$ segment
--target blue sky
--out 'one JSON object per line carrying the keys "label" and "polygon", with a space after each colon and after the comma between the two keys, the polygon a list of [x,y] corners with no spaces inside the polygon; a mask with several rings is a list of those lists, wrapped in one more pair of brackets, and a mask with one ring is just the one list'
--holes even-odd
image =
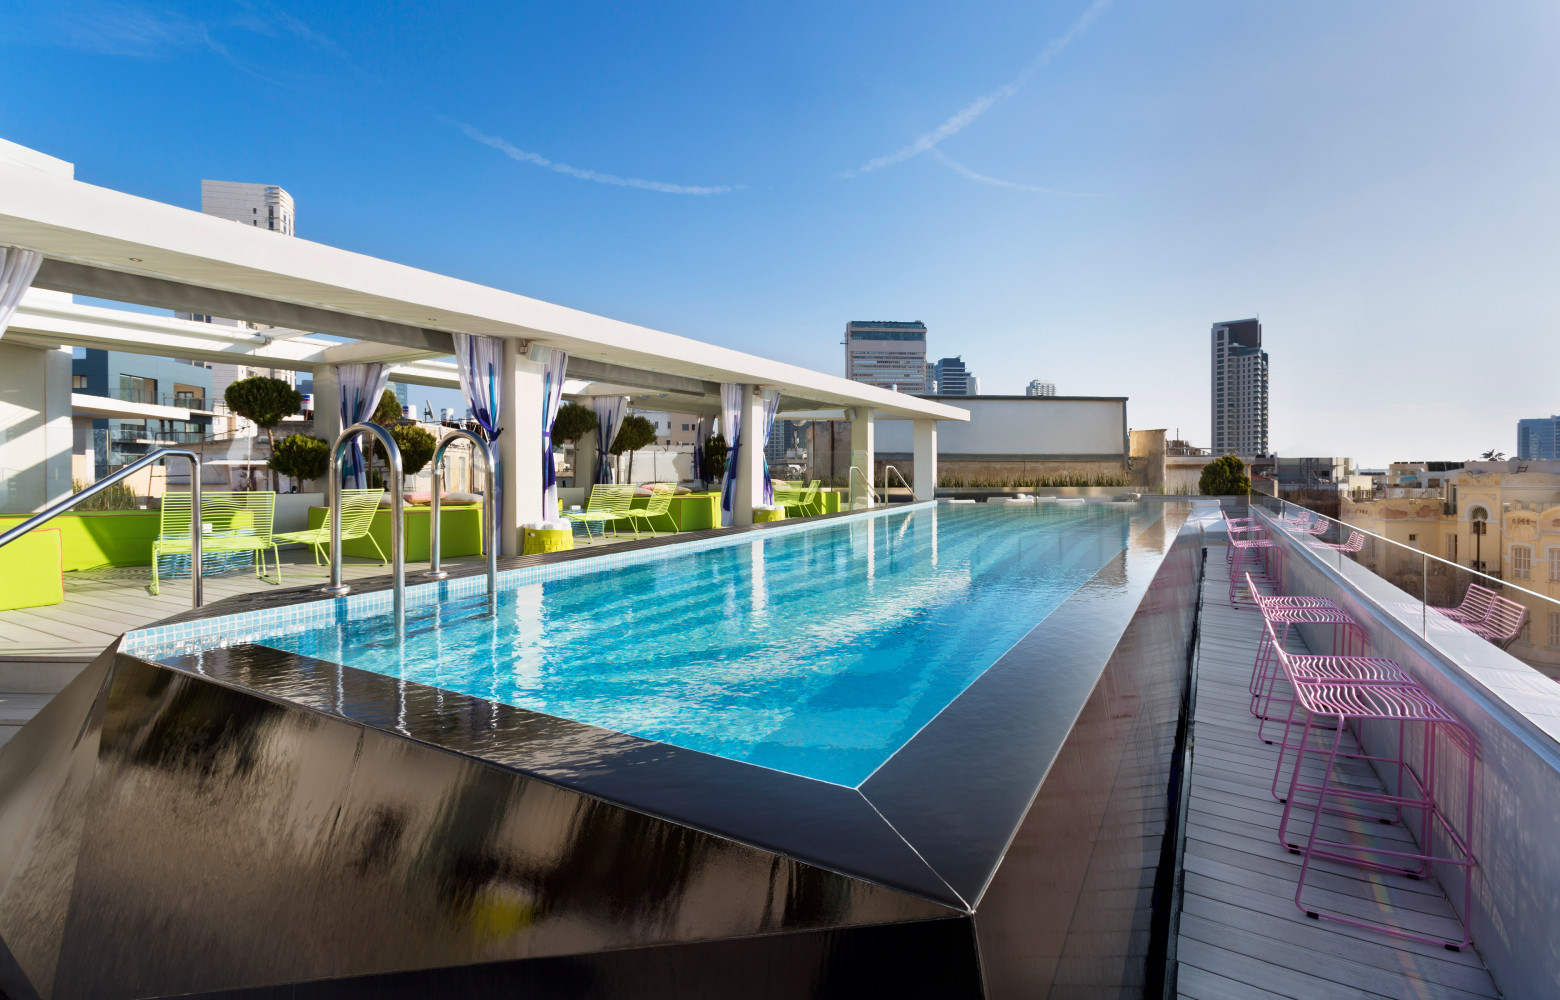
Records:
{"label": "blue sky", "polygon": [[1560,260],[1560,4],[1508,2],[1176,2],[661,4],[111,3],[0,3],[0,136],[75,162],[79,179],[196,209],[201,178],[281,183],[297,198],[299,236],[832,372],[842,372],[841,330],[848,319],[923,319],[933,355],[962,354],[986,392],[1018,392],[1034,376],[1055,380],[1063,393],[1127,396],[1133,426],[1176,428],[1206,444],[1209,324],[1260,313],[1273,366],[1271,444],[1283,454],[1350,454],[1365,464],[1513,449],[1517,418],[1560,412],[1555,272]]}

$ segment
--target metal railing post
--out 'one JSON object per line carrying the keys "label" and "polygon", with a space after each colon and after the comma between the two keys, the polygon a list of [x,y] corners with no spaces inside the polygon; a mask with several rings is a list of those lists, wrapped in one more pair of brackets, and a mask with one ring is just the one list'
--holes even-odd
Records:
{"label": "metal railing post", "polygon": [[884,500],[885,506],[890,504],[889,493],[890,486],[888,473],[892,471],[901,481],[902,486],[909,492],[909,501],[914,503],[915,499],[914,489],[896,467],[887,463],[884,468]]}
{"label": "metal railing post", "polygon": [[398,641],[404,635],[405,619],[405,548],[403,464],[399,448],[389,431],[375,423],[360,422],[343,429],[332,446],[329,475],[331,532],[330,583],[322,592],[338,597],[350,593],[351,587],[342,582],[341,521],[341,463],[346,446],[359,435],[367,434],[377,438],[389,455],[392,495],[391,529],[394,619]]}
{"label": "metal railing post", "polygon": [[199,609],[203,603],[203,582],[201,568],[201,542],[202,536],[200,512],[201,497],[200,484],[201,465],[199,456],[194,451],[178,449],[159,449],[118,470],[78,492],[50,506],[38,514],[0,534],[0,548],[140,470],[167,458],[186,458],[190,465],[192,504],[191,528],[192,570],[192,606]]}
{"label": "metal railing post", "polygon": [[487,561],[488,592],[490,596],[496,593],[496,570],[498,543],[498,512],[495,508],[496,484],[494,461],[491,449],[487,442],[473,432],[456,428],[438,444],[433,459],[433,492],[431,500],[430,545],[430,568],[426,575],[438,581],[448,577],[448,572],[441,569],[441,495],[443,483],[443,460],[446,448],[460,438],[472,441],[473,448],[483,459],[485,474],[485,489],[483,507],[483,535]]}

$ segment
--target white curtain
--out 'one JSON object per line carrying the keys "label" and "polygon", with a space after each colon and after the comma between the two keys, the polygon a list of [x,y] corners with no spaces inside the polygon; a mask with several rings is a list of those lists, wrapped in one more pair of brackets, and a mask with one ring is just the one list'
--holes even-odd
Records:
{"label": "white curtain", "polygon": [[763,505],[772,505],[774,501],[773,487],[767,459],[767,447],[771,437],[780,400],[779,390],[771,390],[763,397],[763,422],[761,440],[757,445],[765,454],[763,470]]}
{"label": "white curtain", "polygon": [[721,508],[722,526],[733,526],[734,520],[736,481],[736,470],[742,443],[742,423],[741,416],[743,391],[741,384],[723,383],[721,387],[721,426],[728,448],[726,463],[722,478],[721,497]]}
{"label": "white curtain", "polygon": [[[503,402],[503,345],[500,339],[454,332],[453,336],[458,374],[465,401],[484,438],[491,447],[504,430],[497,423]],[[491,507],[495,518],[500,516],[502,484],[503,480],[498,467],[500,461],[498,450],[495,446],[491,451],[495,466],[492,474],[497,497],[484,497],[484,504]]]}
{"label": "white curtain", "polygon": [[592,407],[598,419],[597,433],[598,437],[597,464],[595,482],[602,484],[614,483],[614,477],[609,450],[627,414],[629,398],[625,396],[598,396],[591,399]]}
{"label": "white curtain", "polygon": [[12,247],[0,247],[0,337],[4,333],[13,317],[22,297],[30,286],[38,271],[43,258],[39,252]]}
{"label": "white curtain", "polygon": [[694,426],[695,440],[692,455],[692,478],[701,484],[706,484],[708,479],[706,464],[705,443],[708,433],[709,417],[699,416]]}
{"label": "white curtain", "polygon": [[[390,365],[382,363],[335,365],[339,388],[341,425],[343,429],[354,424],[367,421],[373,415],[389,381]],[[349,445],[346,470],[355,488],[368,488],[366,465],[359,437],[354,439]]]}
{"label": "white curtain", "polygon": [[544,376],[542,450],[543,497],[543,520],[550,522],[558,520],[559,514],[557,480],[552,438],[552,429],[560,408],[567,363],[567,353],[553,349]]}

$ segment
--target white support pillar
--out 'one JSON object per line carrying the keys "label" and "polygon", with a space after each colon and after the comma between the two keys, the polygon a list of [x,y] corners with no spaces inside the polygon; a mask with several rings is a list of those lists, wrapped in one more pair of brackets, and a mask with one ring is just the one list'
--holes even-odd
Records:
{"label": "white support pillar", "polygon": [[874,416],[870,407],[857,407],[849,410],[851,434],[851,466],[859,469],[861,474],[850,473],[853,508],[873,507],[871,494],[863,485],[863,476],[867,485],[871,484],[875,469]]}
{"label": "white support pillar", "polygon": [[502,432],[498,440],[502,481],[503,510],[500,525],[500,553],[506,557],[520,555],[522,541],[519,527],[522,523],[541,520],[542,514],[541,430],[543,407],[543,365],[528,361],[517,339],[504,339],[503,369],[506,374],[499,423]]}
{"label": "white support pillar", "polygon": [[586,488],[588,497],[590,488],[596,484],[596,468],[598,456],[598,443],[601,435],[599,431],[590,431],[583,435],[575,444],[575,467],[574,486]]}
{"label": "white support pillar", "polygon": [[328,442],[334,442],[342,429],[341,420],[339,382],[334,364],[319,364],[312,367],[312,390],[314,409],[313,435]]}
{"label": "white support pillar", "polygon": [[913,467],[912,474],[914,498],[918,501],[934,500],[938,477],[937,464],[937,420],[913,420]]}
{"label": "white support pillar", "polygon": [[753,513],[755,507],[763,503],[762,490],[764,459],[761,435],[764,412],[762,393],[755,386],[743,385],[742,390],[741,417],[742,445],[736,470],[734,526],[750,525],[754,522]]}

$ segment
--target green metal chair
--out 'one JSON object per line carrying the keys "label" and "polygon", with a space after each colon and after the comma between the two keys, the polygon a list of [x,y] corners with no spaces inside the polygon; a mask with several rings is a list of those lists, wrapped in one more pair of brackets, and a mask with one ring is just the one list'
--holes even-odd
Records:
{"label": "green metal chair", "polygon": [[[275,583],[281,582],[279,555],[276,551],[277,540],[273,533],[276,493],[268,491],[203,491],[201,509],[203,554],[249,552],[253,554],[257,577],[266,581],[266,549],[277,555],[277,574]],[[158,537],[153,541],[151,593],[160,594],[159,557],[166,555],[191,555],[190,529],[192,510],[191,494],[170,492],[162,497]]]}
{"label": "green metal chair", "polygon": [[668,483],[651,484],[652,493],[647,500],[645,507],[639,508],[631,507],[625,512],[637,539],[639,535],[638,523],[642,520],[653,537],[657,537],[658,533],[654,522],[657,517],[670,517],[669,510],[671,500],[675,494],[676,485]]}
{"label": "green metal chair", "polygon": [[635,486],[624,484],[598,484],[593,486],[584,511],[565,511],[560,513],[561,517],[574,523],[584,524],[587,534],[587,541],[593,543],[590,526],[597,525],[604,539],[607,524],[628,518],[636,490]]}
{"label": "green metal chair", "polygon": [[[383,489],[354,489],[341,491],[341,542],[367,537],[384,565],[389,561],[370,531],[384,493]],[[328,550],[331,539],[331,515],[327,508],[323,524],[318,528],[274,535],[276,544],[307,544],[313,549],[316,565],[322,565],[322,557]],[[278,576],[280,579],[280,565],[278,561]]]}
{"label": "green metal chair", "polygon": [[821,480],[814,480],[807,486],[784,484],[780,481],[775,482],[774,487],[775,503],[785,508],[788,517],[800,515],[809,516],[823,513],[819,496]]}

